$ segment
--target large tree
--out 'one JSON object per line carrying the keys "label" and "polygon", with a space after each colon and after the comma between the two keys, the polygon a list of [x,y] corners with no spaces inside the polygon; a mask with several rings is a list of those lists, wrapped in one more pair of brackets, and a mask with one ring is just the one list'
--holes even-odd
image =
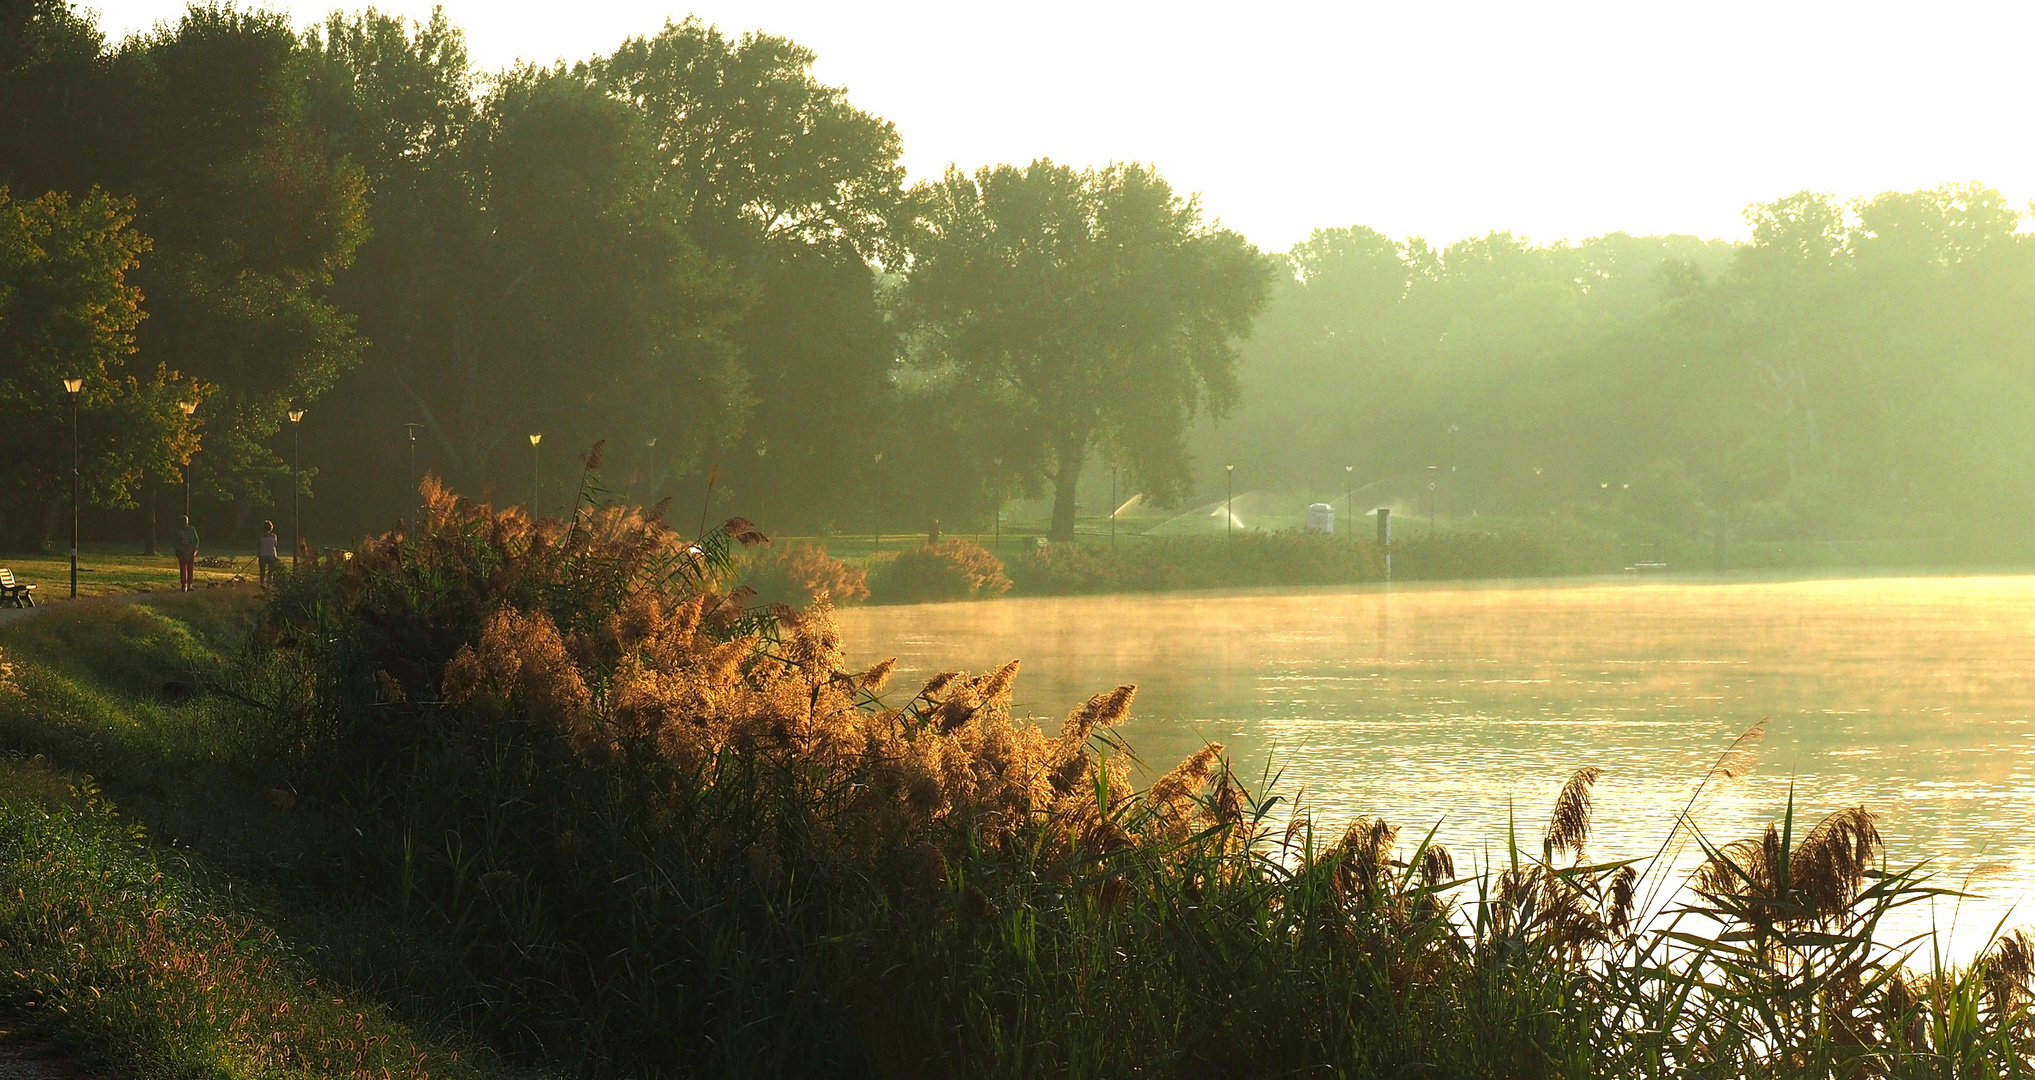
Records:
{"label": "large tree", "polygon": [[898,346],[879,302],[876,264],[899,260],[896,227],[904,201],[900,140],[892,124],[855,107],[842,89],[814,78],[812,51],[786,39],[756,32],[732,38],[694,18],[630,40],[597,67],[609,91],[642,111],[654,148],[658,205],[683,232],[726,269],[748,303],[728,330],[747,378],[750,413],[699,471],[718,465],[724,490],[737,490],[746,513],[812,528],[861,512],[878,426],[870,419],[894,405],[891,377]]}
{"label": "large tree", "polygon": [[1237,346],[1268,299],[1272,265],[1238,234],[1205,223],[1197,201],[1180,197],[1152,170],[1135,164],[1081,171],[1041,159],[1026,167],[988,166],[971,175],[955,170],[920,191],[923,219],[906,293],[906,309],[922,350],[921,362],[946,372],[987,410],[999,411],[1032,437],[1010,443],[1034,448],[1026,466],[1044,475],[1054,487],[1053,537],[1073,538],[1078,480],[1089,454],[1099,448],[1154,501],[1172,501],[1187,487],[1189,461],[1183,440],[1188,424],[1202,409],[1219,416],[1236,400]]}
{"label": "large tree", "polygon": [[196,448],[194,425],[177,404],[202,400],[209,390],[163,365],[129,365],[142,315],[140,291],[128,280],[148,242],[131,228],[132,205],[94,189],[76,200],[54,193],[19,201],[0,188],[0,415],[7,416],[0,433],[0,539],[38,545],[47,541],[61,499],[67,497],[71,452],[71,406],[63,380],[82,378],[77,417],[83,494],[94,504],[131,507],[145,476],[169,473]]}
{"label": "large tree", "polygon": [[403,422],[422,424],[427,464],[469,490],[528,491],[529,433],[541,431],[559,474],[575,448],[609,439],[624,467],[638,464],[627,450],[657,439],[659,460],[689,462],[739,428],[749,400],[725,327],[745,300],[724,269],[688,237],[663,206],[655,133],[641,109],[607,91],[593,66],[526,67],[502,74],[478,97],[460,36],[440,16],[418,25],[371,12],[355,18],[334,16],[314,34],[313,109],[336,144],[362,163],[370,183],[372,237],[337,290],[371,342],[368,363],[333,404],[341,422],[367,435],[326,451],[353,453],[356,473],[384,475],[393,462],[373,450],[397,445]]}
{"label": "large tree", "polygon": [[219,5],[192,5],[180,19],[107,49],[90,21],[66,4],[39,3],[9,20],[26,28],[0,55],[0,180],[25,198],[51,190],[81,197],[94,186],[133,201],[136,229],[152,241],[152,256],[132,271],[150,317],[136,329],[136,348],[144,365],[164,365],[217,387],[198,414],[206,433],[201,485],[222,496],[267,502],[285,468],[269,447],[289,406],[321,394],[358,358],[359,341],[325,291],[364,235],[364,184],[358,171],[327,148],[303,112],[302,53],[286,16]]}

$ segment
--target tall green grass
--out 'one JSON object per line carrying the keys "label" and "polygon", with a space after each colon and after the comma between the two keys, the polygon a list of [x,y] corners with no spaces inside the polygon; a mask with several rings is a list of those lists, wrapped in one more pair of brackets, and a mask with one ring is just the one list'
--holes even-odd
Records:
{"label": "tall green grass", "polygon": [[294,1076],[393,1077],[461,1077],[473,1073],[457,1056],[423,1045],[380,1007],[321,986],[271,929],[197,887],[188,866],[147,849],[140,827],[120,818],[89,780],[66,778],[35,759],[0,761],[0,1009],[86,1067],[124,1077],[217,1078]]}

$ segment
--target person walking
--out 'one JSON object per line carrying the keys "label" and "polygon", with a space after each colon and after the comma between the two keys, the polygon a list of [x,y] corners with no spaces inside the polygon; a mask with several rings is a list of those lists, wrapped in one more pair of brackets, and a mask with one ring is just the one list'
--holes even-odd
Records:
{"label": "person walking", "polygon": [[258,539],[258,573],[260,585],[268,584],[278,565],[278,537],[275,530],[274,522],[265,520],[263,524],[263,532]]}
{"label": "person walking", "polygon": [[189,517],[182,517],[182,526],[175,538],[175,546],[179,569],[180,587],[182,591],[191,591],[195,572],[195,563],[200,541],[199,533],[192,524]]}

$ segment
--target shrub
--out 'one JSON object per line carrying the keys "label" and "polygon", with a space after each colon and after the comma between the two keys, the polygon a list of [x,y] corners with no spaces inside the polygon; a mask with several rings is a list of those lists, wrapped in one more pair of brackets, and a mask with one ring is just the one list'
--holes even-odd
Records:
{"label": "shrub", "polygon": [[1013,582],[1004,574],[1004,565],[994,554],[973,541],[955,538],[932,544],[922,544],[879,560],[871,573],[871,594],[878,602],[895,604],[970,599],[992,599],[1010,591]]}
{"label": "shrub", "polygon": [[[657,1072],[691,1060],[732,1076],[832,1070],[868,1055],[868,1028],[897,1009],[863,994],[868,948],[894,954],[898,903],[981,905],[968,859],[1038,859],[1070,881],[1112,845],[1152,828],[1180,834],[1202,811],[1191,801],[1218,770],[1203,759],[1150,803],[1131,788],[1127,760],[1095,757],[1090,738],[1128,711],[1130,687],[1097,697],[1052,735],[1009,714],[1016,664],[978,676],[942,675],[894,709],[876,701],[889,667],[846,673],[828,610],[763,614],[737,605],[725,590],[727,544],[754,533],[739,521],[689,544],[631,510],[597,510],[570,527],[472,504],[431,488],[422,532],[370,540],[353,561],[288,579],[258,629],[269,659],[251,658],[241,698],[264,703],[282,737],[260,744],[314,810],[341,818],[357,838],[332,881],[354,880],[428,930],[459,942],[460,968],[444,987],[456,1008],[487,1000],[489,1029],[513,1051],[545,1047],[607,1072]],[[1004,581],[979,546],[951,542],[930,552],[986,592]],[[417,858],[418,836],[445,854]]]}
{"label": "shrub", "polygon": [[1071,595],[1109,592],[1122,588],[1122,564],[1113,552],[1098,547],[1076,543],[1061,543],[1039,548],[1012,561],[1007,568],[1016,592],[1026,595]]}
{"label": "shrub", "polygon": [[858,603],[869,598],[868,575],[865,569],[847,564],[828,555],[824,548],[808,543],[799,543],[765,556],[752,556],[741,563],[738,576],[740,583],[754,590],[760,603],[807,607],[823,596],[838,606]]}

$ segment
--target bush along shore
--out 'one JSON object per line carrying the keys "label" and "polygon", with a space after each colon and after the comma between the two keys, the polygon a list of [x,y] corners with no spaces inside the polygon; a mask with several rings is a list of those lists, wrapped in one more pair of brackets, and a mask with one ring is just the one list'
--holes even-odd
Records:
{"label": "bush along shore", "polygon": [[[1220,746],[1207,747],[1140,790],[1113,727],[1132,709],[1133,688],[1106,689],[1050,730],[1011,714],[1017,664],[888,692],[888,666],[847,671],[827,607],[767,606],[727,587],[736,549],[763,539],[740,520],[687,542],[633,509],[588,507],[570,521],[534,521],[429,488],[420,526],[368,541],[352,560],[287,576],[258,606],[182,596],[159,606],[57,610],[6,632],[0,743],[99,781],[150,833],[129,833],[88,787],[0,797],[0,844],[10,876],[0,908],[14,1007],[54,1039],[127,1032],[109,1063],[132,1075],[441,1075],[528,1067],[571,1076],[1167,1077],[1927,1077],[2027,1075],[2035,1065],[2030,938],[2004,935],[1969,964],[1908,965],[1931,950],[1874,936],[1888,912],[1942,893],[1917,871],[1892,867],[1868,809],[1787,816],[1761,835],[1713,847],[1692,825],[1760,733],[1732,746],[1664,830],[1707,856],[1692,879],[1588,849],[1596,769],[1582,769],[1494,866],[1466,867],[1443,846],[1378,819],[1326,823],[1235,776]],[[324,986],[393,1059],[178,1057],[177,1046],[307,1045],[279,1020],[326,1000]],[[150,934],[246,962],[188,982],[156,979]]]}
{"label": "bush along shore", "polygon": [[[1092,539],[999,554],[975,541],[953,538],[856,559],[834,558],[821,546],[804,541],[739,559],[736,579],[769,601],[802,606],[825,594],[836,604],[921,602],[995,598],[1002,595],[1041,596],[1229,588],[1328,586],[1385,581],[1384,549],[1373,541],[1295,531],[1241,533],[1231,538],[1128,539],[1113,549]],[[1525,529],[1409,537],[1393,544],[1393,578],[1405,581],[1545,577],[1614,572],[1623,568],[1617,541],[1608,535]]]}

